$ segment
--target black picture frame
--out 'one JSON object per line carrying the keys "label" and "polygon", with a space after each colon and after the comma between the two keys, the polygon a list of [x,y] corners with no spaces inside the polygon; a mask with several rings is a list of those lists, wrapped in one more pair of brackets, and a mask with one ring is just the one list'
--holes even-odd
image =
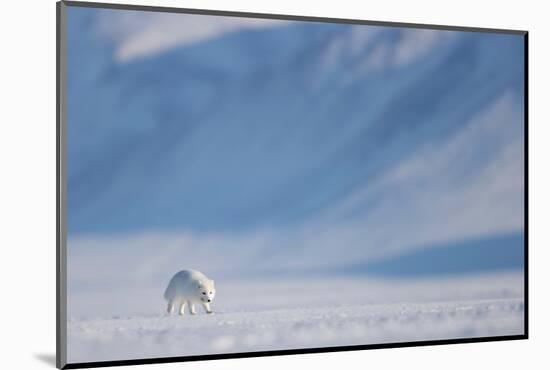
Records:
{"label": "black picture frame", "polygon": [[[70,369],[196,361],[315,353],[366,350],[373,349],[409,347],[504,341],[529,339],[529,299],[528,295],[529,263],[528,253],[529,235],[529,206],[528,159],[529,149],[528,142],[529,134],[528,111],[528,31],[520,30],[469,27],[427,24],[407,23],[290,15],[169,7],[73,1],[59,1],[56,5],[56,53],[57,57],[56,70],[56,169],[56,234],[57,240],[56,261],[56,366],[60,369]],[[65,140],[66,128],[65,116],[66,104],[65,88],[66,76],[65,54],[66,18],[66,7],[77,7],[158,12],[224,16],[303,21],[399,27],[455,31],[510,34],[523,36],[524,48],[524,205],[524,330],[524,334],[457,339],[448,339],[330,347],[261,351],[234,353],[135,359],[74,363],[67,363],[66,355],[67,325],[66,295],[67,291],[67,269],[66,258],[67,254],[66,221],[66,144]]]}

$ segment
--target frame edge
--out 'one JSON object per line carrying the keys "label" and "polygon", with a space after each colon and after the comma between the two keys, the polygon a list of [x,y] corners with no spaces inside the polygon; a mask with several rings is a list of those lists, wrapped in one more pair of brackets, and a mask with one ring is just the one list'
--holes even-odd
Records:
{"label": "frame edge", "polygon": [[65,97],[66,65],[65,55],[66,43],[66,4],[60,0],[56,5],[56,368],[63,369],[67,363],[67,288],[66,244],[65,223],[65,214],[64,210],[66,189],[65,180],[65,113],[66,101]]}
{"label": "frame edge", "polygon": [[363,25],[394,27],[427,29],[449,31],[480,32],[519,35],[527,34],[527,30],[489,28],[483,27],[442,25],[437,24],[412,23],[393,21],[383,21],[315,16],[305,16],[294,14],[259,13],[255,12],[237,11],[177,7],[115,3],[108,3],[88,1],[68,0],[61,0],[67,6],[119,10],[144,11],[157,12],[180,13],[202,15],[237,17],[251,18],[274,19],[296,21],[354,24]]}
{"label": "frame edge", "polygon": [[525,262],[523,267],[524,271],[524,290],[523,294],[525,311],[523,321],[523,331],[525,335],[525,339],[529,339],[529,32],[525,32],[523,36],[523,50],[524,54],[523,59],[524,66],[523,85],[523,121],[524,127],[523,138],[525,147],[523,148],[524,152],[524,157],[523,159],[525,164],[523,178],[523,192],[524,200],[523,211],[525,235],[523,243],[525,249],[523,258]]}

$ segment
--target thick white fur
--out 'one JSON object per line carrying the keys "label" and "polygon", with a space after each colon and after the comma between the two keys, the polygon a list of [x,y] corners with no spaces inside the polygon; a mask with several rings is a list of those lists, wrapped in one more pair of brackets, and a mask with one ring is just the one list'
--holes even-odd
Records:
{"label": "thick white fur", "polygon": [[215,292],[214,281],[210,279],[200,272],[195,270],[182,270],[174,275],[170,281],[165,291],[164,296],[168,303],[167,311],[170,315],[177,307],[180,315],[184,314],[185,305],[188,303],[190,314],[196,314],[194,303],[199,303],[204,307],[205,311],[209,314],[213,312],[210,307],[210,303],[214,300]]}

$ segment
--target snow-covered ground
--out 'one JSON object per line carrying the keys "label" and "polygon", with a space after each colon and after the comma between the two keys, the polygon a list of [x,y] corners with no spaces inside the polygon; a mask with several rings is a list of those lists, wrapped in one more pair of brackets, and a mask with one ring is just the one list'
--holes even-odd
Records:
{"label": "snow-covered ground", "polygon": [[397,280],[365,278],[342,278],[330,279],[296,278],[284,280],[262,280],[217,282],[217,296],[213,306],[216,314],[208,315],[199,309],[198,315],[167,316],[160,286],[127,291],[112,289],[94,294],[88,292],[69,295],[68,350],[69,362],[79,362],[256,351],[458,338],[523,334],[524,328],[523,274],[517,273],[500,273],[491,275],[405,280]]}

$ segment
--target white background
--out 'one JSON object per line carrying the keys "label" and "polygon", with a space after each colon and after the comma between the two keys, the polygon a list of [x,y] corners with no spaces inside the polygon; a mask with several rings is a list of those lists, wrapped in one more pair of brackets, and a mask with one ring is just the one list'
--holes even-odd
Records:
{"label": "white background", "polygon": [[[1,368],[52,369],[55,350],[55,38],[55,2],[50,0],[3,1],[0,26],[1,78],[2,103],[0,107],[0,187],[0,241],[1,259],[0,299],[3,304],[0,312]],[[211,369],[222,370],[300,368],[330,369],[346,367],[351,369],[378,368],[404,368],[440,369],[485,368],[516,369],[520,367],[541,368],[550,361],[544,353],[550,348],[549,321],[550,309],[547,283],[549,279],[548,227],[545,217],[549,200],[550,184],[548,170],[550,157],[548,140],[550,100],[545,92],[550,89],[549,73],[550,61],[548,14],[542,1],[501,1],[382,0],[367,2],[352,0],[327,1],[283,0],[256,1],[250,0],[169,0],[128,1],[137,4],[177,6],[183,7],[408,22],[481,27],[521,29],[530,31],[529,79],[530,115],[529,155],[530,177],[529,237],[530,241],[530,339],[526,341],[502,342],[347,352],[155,365],[146,365],[153,369]]]}

